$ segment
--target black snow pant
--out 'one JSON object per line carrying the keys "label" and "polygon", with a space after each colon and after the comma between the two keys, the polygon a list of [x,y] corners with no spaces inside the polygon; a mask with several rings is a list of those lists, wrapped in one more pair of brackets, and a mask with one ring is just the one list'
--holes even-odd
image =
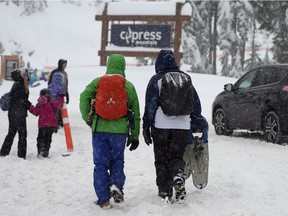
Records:
{"label": "black snow pant", "polygon": [[48,157],[50,148],[51,146],[53,131],[54,133],[55,129],[54,127],[47,127],[43,128],[39,128],[37,140],[37,145],[38,155],[40,155],[44,157]]}
{"label": "black snow pant", "polygon": [[188,143],[189,130],[171,129],[162,129],[152,128],[151,135],[153,139],[156,174],[156,184],[158,187],[158,193],[167,193],[168,196],[172,196],[173,192],[173,177],[177,175],[183,175],[184,171],[185,161],[183,160],[183,156],[186,147]]}
{"label": "black snow pant", "polygon": [[63,127],[63,122],[61,110],[56,110],[56,117],[58,124],[59,127]]}
{"label": "black snow pant", "polygon": [[9,155],[16,133],[18,132],[19,139],[18,142],[18,157],[21,158],[26,158],[27,146],[27,132],[26,117],[18,116],[8,115],[9,125],[8,133],[5,139],[0,152],[0,156],[4,156]]}

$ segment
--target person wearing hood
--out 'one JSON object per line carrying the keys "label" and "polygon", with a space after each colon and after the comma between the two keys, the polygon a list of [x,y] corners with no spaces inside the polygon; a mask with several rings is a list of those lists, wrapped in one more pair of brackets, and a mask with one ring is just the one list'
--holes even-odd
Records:
{"label": "person wearing hood", "polygon": [[[184,171],[185,161],[183,160],[183,156],[190,137],[191,117],[192,115],[201,116],[201,104],[197,93],[194,87],[192,86],[191,96],[187,97],[193,100],[193,105],[190,114],[180,115],[165,115],[160,103],[160,92],[164,75],[169,72],[185,72],[180,71],[176,63],[174,53],[170,50],[161,50],[158,55],[155,64],[155,68],[156,74],[152,76],[146,88],[145,107],[143,118],[143,135],[145,142],[148,146],[151,144],[153,138],[154,150],[154,154],[156,173],[156,184],[158,187],[158,196],[165,200],[167,202],[172,202],[173,188],[175,189],[177,202],[181,203],[186,199],[185,180]],[[171,101],[171,105],[175,104]]]}
{"label": "person wearing hood", "polygon": [[[67,60],[63,59],[59,59],[58,62],[58,67],[51,72],[49,76],[48,83],[48,87],[50,91],[50,86],[51,84],[60,86],[57,88],[62,88],[62,86],[64,87],[65,91],[66,92],[64,96],[66,97],[66,104],[69,104],[69,100],[68,85],[68,76],[65,70],[65,69],[67,65]],[[56,115],[58,123],[59,126],[63,127],[63,122],[61,112],[62,111],[58,110],[56,111]],[[55,74],[60,74],[62,77],[62,82],[57,82],[58,78],[59,77],[55,78]],[[52,84],[55,82],[57,84]]]}
{"label": "person wearing hood", "polygon": [[[135,150],[139,144],[139,138],[140,116],[138,96],[134,85],[126,79],[124,86],[127,97],[126,101],[127,109],[132,110],[134,113],[133,127],[128,138],[129,125],[126,115],[114,120],[108,120],[97,114],[97,108],[91,122],[87,122],[89,117],[91,99],[95,98],[96,94],[100,92],[98,88],[102,77],[98,77],[91,82],[80,95],[80,102],[79,106],[83,120],[91,127],[92,131],[93,160],[94,162],[94,186],[95,192],[98,198],[96,204],[102,208],[107,209],[111,207],[110,202],[111,194],[116,204],[124,201],[123,191],[126,178],[124,172],[124,156],[125,144],[130,145],[129,151]],[[106,75],[118,75],[125,79],[125,59],[122,55],[116,54],[112,54],[108,59]]]}
{"label": "person wearing hood", "polygon": [[64,99],[64,93],[60,94],[60,96],[56,99],[51,98],[50,91],[45,88],[40,91],[40,97],[38,98],[38,102],[35,107],[32,105],[29,110],[29,112],[36,116],[39,116],[38,122],[38,126],[39,130],[38,129],[37,146],[37,157],[40,158],[44,157],[48,157],[50,148],[51,147],[52,137],[53,133],[57,127],[58,126],[57,121],[55,114],[55,111],[60,109],[63,107]]}
{"label": "person wearing hood", "polygon": [[1,148],[0,152],[0,156],[6,156],[10,154],[11,148],[17,131],[19,136],[18,145],[18,157],[21,158],[26,159],[27,145],[27,126],[26,122],[27,112],[31,105],[31,103],[28,99],[29,95],[29,75],[27,69],[23,68],[24,69],[16,69],[11,72],[11,76],[14,82],[10,91],[11,105],[8,111],[8,116],[9,124],[8,133]]}

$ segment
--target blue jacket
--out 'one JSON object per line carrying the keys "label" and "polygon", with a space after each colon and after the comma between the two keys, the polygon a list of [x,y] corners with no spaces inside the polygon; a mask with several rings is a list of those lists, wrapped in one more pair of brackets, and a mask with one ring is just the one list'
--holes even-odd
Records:
{"label": "blue jacket", "polygon": [[62,96],[61,95],[65,96],[66,94],[65,88],[63,84],[63,77],[61,73],[56,73],[53,75],[53,79],[51,83],[47,85],[50,92],[52,98],[54,99],[58,99]]}
{"label": "blue jacket", "polygon": [[[157,110],[158,106],[159,88],[157,84],[158,80],[162,79],[162,78],[166,72],[179,71],[179,69],[176,63],[175,58],[171,50],[161,50],[156,60],[155,67],[156,74],[151,78],[146,89],[145,108],[143,119],[143,128],[149,128],[152,126],[154,126],[156,110]],[[201,127],[202,124],[208,126],[207,122],[199,119],[202,119],[203,117],[201,114],[202,110],[200,100],[197,92],[193,86],[193,93],[192,91],[194,102],[194,109],[193,113],[189,116],[198,123],[193,126],[198,125]]]}

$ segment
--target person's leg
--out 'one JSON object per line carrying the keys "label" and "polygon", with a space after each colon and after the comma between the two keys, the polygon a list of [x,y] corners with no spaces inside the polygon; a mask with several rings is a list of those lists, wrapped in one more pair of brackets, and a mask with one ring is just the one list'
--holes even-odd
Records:
{"label": "person's leg", "polygon": [[111,197],[110,190],[110,180],[109,171],[108,173],[110,166],[110,154],[107,136],[107,134],[103,133],[92,132],[92,137],[93,152],[94,170],[94,186],[95,192],[98,198],[97,203],[100,206],[104,204],[105,202],[109,201]]}
{"label": "person's leg", "polygon": [[43,150],[45,135],[43,128],[39,128],[38,132],[37,141],[37,154],[38,152],[37,156],[43,156]]}
{"label": "person's leg", "polygon": [[17,132],[17,130],[16,119],[12,117],[8,117],[9,123],[8,133],[5,139],[1,148],[0,155],[0,156],[4,156],[9,155],[15,136]]}
{"label": "person's leg", "polygon": [[19,137],[18,146],[18,157],[21,158],[26,158],[27,146],[27,130],[26,121],[26,117],[22,118],[19,118],[17,124],[18,122],[18,133]]}
{"label": "person's leg", "polygon": [[173,192],[172,187],[172,177],[170,173],[170,145],[168,141],[169,134],[169,130],[152,128],[152,132],[151,134],[153,139],[154,153],[155,162],[154,162],[156,170],[156,184],[158,187],[158,195],[163,198],[167,197],[165,196],[172,197]]}
{"label": "person's leg", "polygon": [[109,146],[111,155],[110,162],[111,166],[110,167],[110,178],[111,190],[111,194],[114,200],[114,202],[119,203],[124,201],[124,195],[123,190],[125,182],[126,176],[125,178],[124,167],[124,154],[127,136],[127,134],[110,134],[109,142]]}
{"label": "person's leg", "polygon": [[125,134],[111,134],[109,138],[109,147],[111,152],[111,156],[110,161],[111,159],[110,176],[110,180],[111,184],[115,184],[116,185],[122,190],[125,182],[124,165],[124,154],[126,142],[127,135]]}
{"label": "person's leg", "polygon": [[178,130],[174,129],[172,130],[171,131],[171,135],[169,139],[170,145],[170,156],[169,156],[171,160],[170,161],[171,172],[172,176],[176,176],[177,174],[182,173],[183,175],[184,171],[185,161],[183,160],[183,156],[188,143],[189,135],[189,130]]}
{"label": "person's leg", "polygon": [[63,122],[61,110],[57,110],[56,113],[56,117],[58,124],[58,126],[63,127]]}
{"label": "person's leg", "polygon": [[184,170],[185,162],[183,159],[183,154],[184,156],[185,149],[188,143],[189,130],[171,130],[171,137],[170,141],[171,145],[170,148],[170,155],[171,161],[170,159],[171,174],[173,177],[173,185],[175,190],[176,196],[176,201],[180,203],[184,201],[186,197],[185,182]]}
{"label": "person's leg", "polygon": [[54,128],[48,127],[46,128],[44,128],[44,133],[45,135],[43,141],[44,139],[43,152],[43,157],[48,157],[50,148],[51,146],[52,139],[52,135],[54,131]]}

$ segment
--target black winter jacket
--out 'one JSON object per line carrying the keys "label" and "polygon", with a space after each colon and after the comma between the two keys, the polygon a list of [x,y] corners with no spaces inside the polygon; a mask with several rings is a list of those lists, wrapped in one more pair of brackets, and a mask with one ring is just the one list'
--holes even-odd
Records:
{"label": "black winter jacket", "polygon": [[27,92],[26,94],[24,80],[21,74],[16,73],[12,73],[12,78],[15,82],[12,87],[10,92],[11,100],[11,106],[8,112],[8,116],[15,118],[26,118],[27,116],[27,109],[29,109],[31,105],[31,104],[28,99],[29,94]]}

